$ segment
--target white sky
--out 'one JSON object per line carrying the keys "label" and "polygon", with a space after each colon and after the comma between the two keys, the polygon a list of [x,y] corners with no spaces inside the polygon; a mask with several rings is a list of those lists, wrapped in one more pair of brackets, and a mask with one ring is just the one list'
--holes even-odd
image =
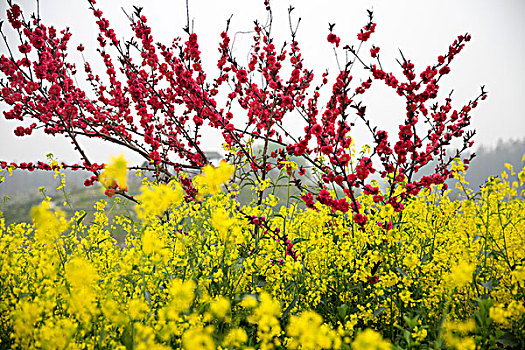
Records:
{"label": "white sky", "polygon": [[[335,79],[337,68],[331,45],[326,42],[328,23],[336,23],[335,30],[345,44],[357,45],[356,33],[367,22],[366,9],[373,9],[377,30],[368,43],[380,46],[383,68],[403,78],[395,59],[399,57],[398,48],[415,64],[417,73],[435,62],[438,55],[446,53],[448,46],[459,34],[470,33],[473,38],[452,64],[452,72],[440,82],[442,97],[454,88],[453,103],[458,108],[478,95],[480,86],[485,85],[490,97],[473,112],[472,127],[477,130],[476,145],[493,146],[499,139],[520,138],[525,137],[525,122],[522,103],[525,99],[525,0],[457,0],[423,1],[419,0],[285,1],[272,0],[274,20],[273,32],[278,42],[290,41],[287,9],[291,5],[295,7],[292,18],[302,17],[298,35],[306,67],[313,68],[318,78],[327,67]],[[230,30],[231,35],[237,31],[249,31],[253,29],[253,20],[266,21],[262,0],[189,0],[190,18],[198,35],[205,68],[212,78],[218,55],[217,50],[220,32],[224,29],[226,20],[233,14]],[[186,37],[182,29],[186,24],[185,0],[127,0],[101,1],[97,4],[116,31],[118,39],[131,37],[127,19],[121,8],[131,13],[134,5],[143,7],[155,40],[169,44],[174,36]],[[100,59],[95,53],[97,27],[85,0],[40,0],[40,14],[45,24],[54,26],[58,29],[69,27],[73,35],[70,44],[70,57],[75,60],[79,57],[75,47],[82,42],[95,70]],[[62,137],[43,137],[35,133],[29,137],[19,138],[12,134],[18,123],[4,120],[0,115],[0,159],[22,161],[42,159],[51,151],[61,160],[70,162],[78,159],[69,142]],[[369,118],[382,128],[398,133],[396,127],[403,119],[405,114],[403,100],[396,95],[380,82],[375,82],[371,90],[363,96]],[[121,150],[102,144],[83,143],[94,161],[102,162]],[[252,34],[238,34],[234,51],[241,63],[245,63]],[[218,150],[221,142],[213,134],[204,141],[205,149]],[[35,11],[36,0],[17,1],[26,13]],[[1,19],[5,19],[6,0],[0,0]],[[359,140],[363,129],[356,128],[352,136]],[[0,53],[6,53],[5,45],[0,43]],[[353,75],[359,75],[360,67],[356,67]],[[367,45],[363,57],[369,58]],[[4,23],[4,30],[9,31],[8,23]],[[360,79],[356,76],[353,81],[358,84]],[[0,111],[5,111],[5,105],[0,105]],[[130,160],[138,159],[130,155]],[[290,127],[295,125],[291,120]]]}

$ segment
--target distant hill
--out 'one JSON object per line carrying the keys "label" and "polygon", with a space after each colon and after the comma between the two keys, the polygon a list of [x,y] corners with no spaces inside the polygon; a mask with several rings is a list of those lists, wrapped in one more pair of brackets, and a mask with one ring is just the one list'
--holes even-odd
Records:
{"label": "distant hill", "polygon": [[472,161],[469,169],[468,169],[466,178],[469,182],[472,188],[477,188],[485,182],[489,176],[499,176],[503,170],[507,170],[504,165],[506,163],[513,165],[516,172],[520,171],[524,165],[522,158],[525,154],[525,138],[519,140],[510,140],[504,141],[500,140],[496,146],[492,148],[481,146],[475,151],[476,156]]}
{"label": "distant hill", "polygon": [[[86,220],[91,221],[95,202],[103,199],[108,202],[108,215],[114,215],[127,213],[127,208],[133,207],[133,203],[124,200],[122,204],[117,203],[115,197],[111,198],[106,197],[98,183],[91,187],[85,187],[83,182],[93,174],[85,171],[62,170],[66,175],[66,190],[69,205],[64,205],[66,198],[62,189],[56,190],[60,185],[60,178],[54,178],[54,171],[28,171],[16,169],[10,177],[4,172],[5,182],[0,184],[0,209],[3,213],[7,224],[18,222],[30,222],[30,211],[32,207],[40,204],[45,197],[38,189],[44,186],[46,195],[50,196],[55,207],[65,211],[67,215],[71,215],[75,211],[84,210],[87,214]],[[130,175],[128,179],[129,192],[134,195],[138,194],[140,178]]]}
{"label": "distant hill", "polygon": [[[8,196],[17,201],[32,196],[38,195],[38,188],[43,185],[49,193],[52,194],[56,192],[56,188],[60,186],[60,178],[54,178],[54,172],[50,171],[46,171],[36,170],[32,172],[25,170],[16,169],[11,176],[6,175],[6,180],[4,183],[0,183],[0,197]],[[84,186],[84,180],[90,177],[91,173],[84,171],[74,171],[66,170],[66,180],[68,189],[73,190]]]}

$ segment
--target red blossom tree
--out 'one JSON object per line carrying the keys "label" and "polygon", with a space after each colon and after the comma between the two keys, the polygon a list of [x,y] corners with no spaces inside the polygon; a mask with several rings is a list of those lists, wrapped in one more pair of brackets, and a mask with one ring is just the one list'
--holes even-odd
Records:
{"label": "red blossom tree", "polygon": [[[469,131],[471,112],[487,95],[482,86],[479,96],[461,107],[453,107],[451,95],[437,103],[440,80],[451,71],[450,65],[471,38],[469,34],[459,35],[442,55],[422,72],[416,72],[414,64],[402,54],[398,63],[402,70],[402,77],[383,70],[379,46],[368,43],[376,28],[372,12],[368,11],[368,20],[357,35],[357,47],[348,43],[334,32],[334,25],[329,25],[328,42],[350,54],[329,88],[328,73],[322,73],[320,85],[314,86],[314,71],[305,67],[295,30],[291,30],[291,43],[278,47],[272,38],[270,28],[256,23],[249,63],[244,67],[232,54],[228,27],[220,34],[218,74],[210,78],[203,69],[197,34],[186,28],[185,39],[176,38],[169,44],[155,42],[146,18],[138,7],[129,18],[135,37],[120,41],[94,0],[87,0],[98,27],[98,52],[105,65],[105,72],[94,72],[89,60],[84,60],[84,69],[91,91],[85,91],[74,82],[77,68],[69,59],[67,46],[72,33],[47,26],[36,16],[26,19],[18,5],[9,3],[7,20],[21,41],[17,48],[7,46],[8,52],[0,56],[0,99],[10,107],[2,113],[6,119],[24,122],[13,130],[21,138],[38,129],[51,136],[64,135],[70,140],[79,157],[79,164],[62,164],[65,168],[89,170],[94,175],[84,183],[89,187],[96,182],[104,165],[91,162],[87,150],[78,143],[80,138],[98,139],[125,147],[154,165],[144,169],[155,173],[159,181],[166,181],[182,172],[200,168],[209,162],[201,146],[204,124],[220,131],[227,146],[227,159],[234,164],[250,164],[253,176],[258,180],[266,179],[270,172],[283,167],[282,161],[297,156],[318,178],[319,186],[305,186],[301,180],[306,171],[304,167],[290,173],[294,182],[303,192],[302,198],[309,208],[317,201],[343,213],[351,211],[355,222],[365,226],[367,217],[356,197],[357,190],[372,196],[377,206],[389,204],[397,211],[402,211],[404,202],[423,188],[443,184],[451,175],[450,162],[473,144],[474,131]],[[405,104],[397,134],[390,134],[369,122],[363,98],[374,82],[386,84]],[[354,156],[350,150],[352,127],[351,116],[356,116],[365,125],[374,140],[370,155]],[[1,160],[0,167],[50,170],[54,166],[41,162],[9,163]],[[370,184],[370,176],[376,173],[388,180],[389,189],[383,192]],[[283,120],[299,117],[307,126],[297,131],[283,128]],[[366,69],[369,76],[358,84],[352,81],[352,68],[357,65]],[[416,179],[417,172],[433,162],[432,174]],[[445,151],[456,138],[463,143],[452,155]],[[327,190],[334,185],[346,195],[337,199]],[[190,181],[183,180],[183,184],[191,199],[196,197]],[[262,143],[261,154],[254,153],[252,139]],[[236,105],[241,107],[243,118],[233,118]],[[116,194],[133,199],[125,190],[116,188]],[[321,94],[326,94],[327,104],[320,106]],[[270,1],[265,1],[266,9],[271,17]],[[369,44],[369,55],[360,54]],[[81,54],[85,48],[81,45],[76,48]]]}

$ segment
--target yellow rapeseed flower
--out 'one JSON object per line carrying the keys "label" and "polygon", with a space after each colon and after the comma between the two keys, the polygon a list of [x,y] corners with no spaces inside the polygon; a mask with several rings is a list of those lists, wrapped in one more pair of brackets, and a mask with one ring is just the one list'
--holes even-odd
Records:
{"label": "yellow rapeseed flower", "polygon": [[279,302],[272,299],[272,297],[267,293],[264,292],[260,294],[260,304],[247,319],[250,322],[258,325],[257,335],[261,342],[261,348],[272,348],[273,339],[281,334],[281,329],[278,318],[281,310]]}
{"label": "yellow rapeseed flower", "polygon": [[168,307],[169,316],[173,317],[179,313],[187,311],[192,303],[195,297],[194,292],[196,286],[194,281],[190,280],[184,281],[180,279],[175,279],[171,281],[168,291],[170,300]]}
{"label": "yellow rapeseed flower", "polygon": [[133,299],[129,301],[129,303],[127,309],[129,316],[132,320],[139,320],[144,319],[146,315],[148,310],[148,306],[145,301],[146,300],[140,299]]}
{"label": "yellow rapeseed flower", "polygon": [[70,293],[69,306],[71,311],[76,314],[79,319],[85,322],[89,322],[92,314],[94,313],[96,295],[93,287],[96,281],[100,278],[97,272],[90,262],[81,257],[73,257],[65,267],[65,276],[71,287]]}
{"label": "yellow rapeseed flower", "polygon": [[207,165],[202,169],[202,173],[194,178],[194,186],[198,189],[199,193],[199,199],[202,199],[204,195],[213,195],[219,193],[221,190],[221,185],[228,183],[231,179],[235,171],[235,167],[223,161],[222,161],[218,167],[214,167],[211,165]]}
{"label": "yellow rapeseed flower", "polygon": [[334,331],[330,331],[329,327],[323,325],[323,321],[322,317],[313,311],[305,311],[299,316],[291,316],[287,329],[287,333],[291,338],[287,346],[290,348],[313,349],[319,349],[338,348],[340,345],[340,339]]}
{"label": "yellow rapeseed flower", "polygon": [[523,283],[525,280],[525,266],[516,266],[515,270],[511,272],[512,279],[514,283]]}
{"label": "yellow rapeseed flower", "polygon": [[498,323],[502,323],[502,324],[506,323],[507,319],[505,309],[503,304],[496,304],[491,307],[489,312],[490,318],[494,321]]}
{"label": "yellow rapeseed flower", "polygon": [[217,317],[221,319],[225,318],[225,317],[230,309],[230,301],[224,297],[220,296],[210,304],[210,311]]}
{"label": "yellow rapeseed flower", "polygon": [[499,303],[492,306],[489,313],[490,317],[497,323],[501,324],[508,327],[513,319],[519,320],[525,313],[525,309],[524,304],[516,300],[512,300],[506,307],[504,303]]}
{"label": "yellow rapeseed flower", "polygon": [[250,309],[254,308],[258,305],[257,300],[256,298],[250,295],[247,296],[246,295],[240,303],[241,306],[246,309]]}
{"label": "yellow rapeseed flower", "polygon": [[142,240],[142,248],[144,253],[148,255],[153,254],[157,254],[161,251],[164,246],[164,244],[161,238],[152,227],[147,227],[144,232]]}
{"label": "yellow rapeseed flower", "polygon": [[89,286],[97,280],[99,279],[98,273],[90,263],[90,262],[83,258],[79,257],[73,257],[66,266],[66,271],[65,276],[69,283],[74,287],[84,287]]}
{"label": "yellow rapeseed flower", "polygon": [[361,332],[357,335],[352,343],[352,350],[388,350],[393,349],[391,345],[388,341],[383,339],[380,333],[368,328]]}
{"label": "yellow rapeseed flower", "polygon": [[42,243],[49,241],[54,242],[67,227],[67,223],[64,217],[64,213],[60,210],[56,209],[54,212],[50,210],[51,205],[49,201],[45,200],[38,206],[31,208],[31,216],[36,228],[35,238]]}
{"label": "yellow rapeseed flower", "polygon": [[201,328],[196,328],[190,329],[184,333],[183,340],[183,345],[184,349],[191,350],[215,350],[216,347],[211,336],[213,330],[211,327]]}
{"label": "yellow rapeseed flower", "polygon": [[100,175],[99,178],[100,183],[106,188],[111,188],[115,187],[115,185],[122,189],[127,189],[127,162],[125,159],[123,153],[118,156],[112,156],[108,164],[104,168],[104,169]]}
{"label": "yellow rapeseed flower", "polygon": [[474,319],[469,319],[465,321],[454,321],[446,320],[442,327],[444,331],[443,336],[448,347],[452,348],[470,350],[475,350],[475,343],[473,337],[467,335],[475,330],[476,326]]}
{"label": "yellow rapeseed flower", "polygon": [[518,175],[518,176],[520,183],[521,187],[525,182],[525,169],[521,171],[520,171]]}
{"label": "yellow rapeseed flower", "polygon": [[240,348],[248,339],[246,332],[243,328],[234,328],[227,334],[223,341],[223,346]]}
{"label": "yellow rapeseed flower", "polygon": [[12,314],[12,319],[13,335],[16,343],[20,345],[24,348],[28,348],[32,340],[32,336],[35,331],[35,324],[40,320],[43,309],[41,306],[23,298],[17,305],[16,308]]}
{"label": "yellow rapeseed flower", "polygon": [[180,205],[184,197],[184,191],[179,183],[173,181],[168,184],[157,184],[150,186],[141,186],[142,195],[137,196],[141,203],[137,205],[136,210],[138,217],[144,220],[148,219],[152,219],[158,216],[162,216],[169,208]]}
{"label": "yellow rapeseed flower", "polygon": [[222,208],[218,208],[213,211],[211,218],[211,223],[213,227],[217,230],[222,241],[225,242],[227,239],[227,237],[230,227],[234,224],[235,220],[231,219],[227,212]]}
{"label": "yellow rapeseed flower", "polygon": [[461,260],[458,264],[452,267],[448,279],[448,281],[452,288],[456,287],[460,288],[472,281],[472,277],[475,267],[474,265],[467,262],[468,261]]}
{"label": "yellow rapeseed flower", "polygon": [[50,319],[46,320],[45,324],[40,328],[39,341],[43,349],[61,349],[72,348],[69,347],[71,340],[77,330],[77,326],[73,319],[65,318],[61,318],[59,319]]}

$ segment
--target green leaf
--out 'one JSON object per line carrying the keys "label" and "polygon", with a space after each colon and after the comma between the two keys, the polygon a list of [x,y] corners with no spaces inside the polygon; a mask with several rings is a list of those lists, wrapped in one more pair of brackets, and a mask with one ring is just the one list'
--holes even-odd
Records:
{"label": "green leaf", "polygon": [[78,227],[79,224],[80,226],[80,224],[86,216],[87,214],[86,212],[82,210],[83,213],[82,214],[79,218],[76,223]]}
{"label": "green leaf", "polygon": [[504,335],[499,339],[498,338],[498,343],[499,343],[505,346],[512,347],[517,347],[519,344],[519,339],[518,339],[513,335],[509,333],[507,333]]}
{"label": "green leaf", "polygon": [[340,318],[340,319],[344,321],[347,313],[348,307],[346,304],[343,304],[337,308],[338,315]]}

